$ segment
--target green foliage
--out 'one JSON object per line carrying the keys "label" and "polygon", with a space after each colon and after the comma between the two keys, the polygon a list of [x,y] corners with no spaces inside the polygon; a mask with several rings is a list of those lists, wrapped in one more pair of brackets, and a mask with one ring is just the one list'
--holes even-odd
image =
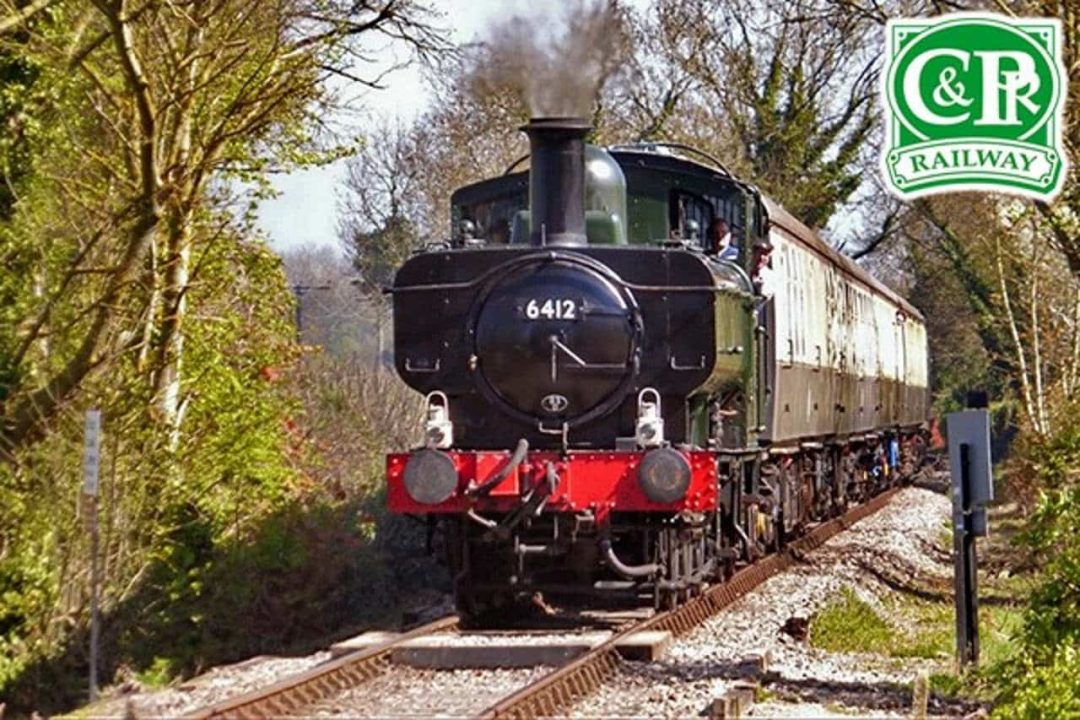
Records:
{"label": "green foliage", "polygon": [[[289,295],[277,260],[262,244],[233,242],[217,245],[218,252],[203,258],[199,284],[190,297],[192,310],[214,320],[192,326],[185,365],[192,377],[184,443],[174,451],[148,409],[147,392],[134,365],[123,365],[87,386],[87,402],[102,408],[104,431],[100,520],[104,566],[103,602],[107,616],[123,607],[124,622],[145,630],[163,607],[187,608],[206,591],[206,574],[221,550],[296,498],[294,463],[286,420],[295,406],[285,385],[264,379],[264,369],[291,363],[293,330],[288,321]],[[19,454],[17,464],[0,466],[0,663],[0,693],[19,703],[40,703],[42,663],[52,664],[53,672],[82,674],[88,546],[80,518],[71,511],[79,506],[82,405],[64,414],[48,439]],[[107,663],[122,662],[160,676],[167,668],[189,668],[201,652],[197,636],[179,638],[166,656],[163,645],[154,645],[144,659],[136,637],[120,637],[108,632]],[[55,692],[41,709],[64,707],[65,692]],[[289,558],[278,543],[266,552]]]}
{"label": "green foliage", "polygon": [[152,688],[165,687],[176,673],[172,662],[169,658],[161,657],[155,657],[149,667],[137,674],[137,680],[143,685]]}
{"label": "green foliage", "polygon": [[862,183],[861,153],[878,120],[872,98],[876,90],[877,65],[874,38],[877,30],[856,15],[825,4],[809,13],[783,4],[754,7],[714,0],[704,14],[725,28],[739,28],[739,33],[714,28],[715,38],[722,38],[714,61],[695,58],[688,63],[690,71],[707,87],[720,85],[719,97],[724,100],[725,120],[740,140],[751,180],[811,228],[822,228]]}
{"label": "green foliage", "polygon": [[0,49],[0,122],[6,130],[0,137],[0,221],[9,221],[13,214],[18,191],[31,171],[33,142],[40,131],[40,125],[29,111],[41,100],[42,89],[37,83],[42,69],[34,60],[9,49]]}
{"label": "green foliage", "polygon": [[[1035,661],[1047,660],[1063,646],[1080,647],[1080,548],[1072,539],[1062,546],[1043,571],[1042,580],[1030,596],[1024,625],[1023,642]],[[1080,512],[1080,505],[1074,504],[1072,514]],[[1073,497],[1073,503],[1079,498]]]}
{"label": "green foliage", "polygon": [[364,231],[353,228],[344,239],[347,244],[355,266],[366,285],[375,291],[392,283],[396,271],[417,247],[420,239],[418,228],[410,220],[400,217],[392,217],[382,226],[374,230]]}
{"label": "green foliage", "polygon": [[1020,540],[1040,564],[1035,585],[1027,600],[1014,651],[996,664],[994,676],[1000,691],[996,715],[1002,717],[1075,717],[1080,715],[1080,542],[1080,486],[1077,469],[1080,458],[1080,424],[1068,420],[1060,432],[1048,437],[1028,438],[1019,447],[1019,454],[1010,464],[1010,479],[1021,492],[1033,492],[1037,499]]}
{"label": "green foliage", "polygon": [[[37,254],[32,244],[14,236],[8,226],[15,212],[16,197],[24,192],[32,170],[34,144],[41,132],[40,126],[29,111],[40,102],[40,67],[31,60],[10,50],[0,48],[0,126],[6,129],[0,136],[0,254],[5,270],[0,276],[0,328],[15,328],[25,309],[26,282]],[[0,403],[19,385],[21,372],[13,356],[17,347],[16,337],[10,332],[0,332]]]}
{"label": "green foliage", "polygon": [[[1017,641],[1023,631],[1025,616],[1023,609],[1010,604],[994,605],[987,603],[988,593],[982,593],[984,603],[980,608],[980,658],[984,667],[993,668],[1008,660],[1015,650]],[[953,618],[951,613],[948,621],[952,622]]]}
{"label": "green foliage", "polygon": [[396,620],[392,578],[388,564],[373,545],[359,538],[357,506],[309,498],[305,504],[282,509],[253,522],[241,534],[212,542],[207,521],[192,520],[172,537],[171,552],[151,569],[150,583],[116,610],[114,621],[122,633],[118,641],[124,663],[134,667],[167,667],[169,676],[188,674],[207,664],[234,661],[254,654],[300,648],[307,651],[322,638],[360,623]]}
{"label": "green foliage", "polygon": [[[104,680],[120,664],[153,683],[241,653],[274,650],[393,606],[386,593],[398,581],[363,495],[333,492],[344,487],[372,487],[375,465],[336,467],[335,485],[314,478],[320,452],[300,426],[306,399],[295,384],[298,359],[292,304],[278,258],[261,242],[251,223],[254,203],[268,191],[267,173],[331,161],[352,150],[336,144],[322,121],[333,94],[321,80],[332,67],[352,67],[359,42],[374,34],[399,39],[419,54],[446,47],[427,10],[410,1],[385,8],[342,2],[320,3],[317,15],[302,1],[225,0],[219,3],[189,3],[183,12],[153,3],[129,13],[116,3],[55,2],[27,10],[31,18],[0,33],[0,378],[0,693],[10,713],[67,710],[84,692],[89,591],[89,549],[79,491],[84,410],[100,408],[104,424],[98,520],[101,541]],[[387,442],[373,431],[366,452],[374,458]],[[376,602],[361,613],[353,597]]]}
{"label": "green foliage", "polygon": [[[204,256],[190,299],[192,314],[200,319],[187,336],[185,367],[193,379],[182,444],[173,450],[147,410],[147,395],[132,364],[87,388],[92,401],[105,411],[102,533],[108,564],[105,592],[104,673],[122,665],[149,683],[162,683],[213,664],[294,648],[310,651],[313,643],[358,624],[394,624],[408,599],[437,582],[449,587],[424,551],[424,526],[385,515],[379,486],[385,450],[407,446],[419,422],[420,400],[390,372],[373,372],[370,363],[316,353],[301,359],[293,342],[290,301],[278,259],[259,243],[233,241]],[[73,408],[54,435],[21,456],[22,466],[0,466],[0,533],[6,552],[0,559],[0,694],[15,708],[55,711],[66,708],[85,690],[85,624],[56,623],[57,615],[75,618],[86,606],[87,536],[72,509],[78,503],[81,408]]]}
{"label": "green foliage", "polygon": [[[845,588],[812,619],[810,641],[813,646],[833,652],[861,652],[885,654],[898,658],[942,659],[951,657],[955,647],[954,608],[951,602],[919,599],[900,594],[887,596],[882,600],[888,611],[888,617],[884,617],[869,604],[858,597],[851,588]],[[986,605],[981,610],[982,657],[990,664],[1007,655],[1020,624],[1020,613],[1007,606]],[[976,687],[966,684],[965,689],[969,695]]]}
{"label": "green foliage", "polygon": [[[76,486],[72,471],[58,466],[53,461],[57,454],[78,451],[69,443],[57,442],[53,447],[45,448],[33,460],[39,464],[39,474],[21,473],[0,464],[0,544],[4,551],[0,556],[0,696],[7,683],[24,672],[38,654],[48,648],[58,629],[48,624],[63,591],[56,562],[66,544],[79,545],[79,524],[71,513],[57,514],[58,487],[66,481]],[[74,507],[74,493],[69,493],[63,505],[65,509]]]}
{"label": "green foliage", "polygon": [[[208,321],[191,324],[186,343],[186,361],[189,374],[200,379],[184,422],[188,423],[187,442],[179,449],[176,460],[185,470],[175,489],[183,499],[194,496],[200,513],[212,519],[216,533],[242,523],[246,514],[253,516],[275,509],[291,497],[293,470],[287,453],[288,441],[285,425],[288,415],[298,409],[282,381],[271,379],[295,358],[290,294],[286,290],[279,259],[261,243],[239,242],[225,245],[203,262],[198,285],[192,288],[191,302]],[[196,477],[206,484],[193,492],[191,485]],[[228,287],[228,295],[210,289]]]}
{"label": "green foliage", "polygon": [[1024,718],[1034,720],[1075,718],[1080,716],[1080,649],[1075,645],[1061,645],[1056,647],[1050,656],[1038,661],[1032,658],[1024,658],[1011,667],[1005,680],[1008,689],[994,709],[993,716],[997,718]]}
{"label": "green foliage", "polygon": [[955,697],[960,695],[964,689],[964,684],[961,678],[953,674],[947,673],[933,673],[929,675],[929,688],[934,693],[949,697]]}

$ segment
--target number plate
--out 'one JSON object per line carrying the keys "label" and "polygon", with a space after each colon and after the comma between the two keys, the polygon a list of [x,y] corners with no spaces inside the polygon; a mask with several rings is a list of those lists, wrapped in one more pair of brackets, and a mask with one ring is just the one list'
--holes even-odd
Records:
{"label": "number plate", "polygon": [[575,321],[580,319],[580,301],[568,298],[529,298],[520,305],[523,319],[530,321],[554,320],[567,321]]}

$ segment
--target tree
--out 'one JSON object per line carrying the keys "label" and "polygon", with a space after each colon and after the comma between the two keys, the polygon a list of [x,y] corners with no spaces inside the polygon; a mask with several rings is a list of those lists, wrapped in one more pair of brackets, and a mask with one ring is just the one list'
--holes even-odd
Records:
{"label": "tree", "polygon": [[356,269],[349,260],[338,248],[330,246],[291,248],[282,253],[285,274],[297,304],[297,318],[303,320],[297,331],[304,345],[317,346],[329,354],[352,355],[365,348],[364,340],[366,324],[371,314],[370,304],[363,295]]}
{"label": "tree", "polygon": [[363,148],[348,161],[339,234],[346,253],[359,273],[363,289],[378,296],[380,287],[390,284],[397,269],[420,244],[421,234],[436,233],[437,222],[427,215],[422,202],[420,186],[431,165],[431,159],[421,148],[422,141],[416,132],[399,123],[379,125],[366,139]]}
{"label": "tree", "polygon": [[729,0],[680,0],[654,4],[635,24],[638,43],[629,64],[631,72],[617,78],[610,90],[616,125],[636,139],[686,141],[723,159],[738,175],[759,186],[811,227],[821,227],[860,185],[859,154],[877,122],[875,102],[880,61],[874,25],[857,14],[825,1],[769,2],[752,8]]}
{"label": "tree", "polygon": [[[77,319],[67,331],[78,341],[62,359],[53,351],[39,381],[11,389],[0,439],[5,456],[42,436],[49,422],[90,373],[117,354],[134,353],[153,387],[158,417],[177,444],[183,416],[183,347],[189,289],[197,281],[200,246],[218,241],[236,203],[228,179],[263,182],[268,171],[335,157],[334,148],[319,147],[320,116],[331,100],[324,82],[328,74],[357,78],[358,39],[374,34],[403,41],[422,56],[446,46],[422,9],[410,0],[353,3],[333,2],[231,0],[210,4],[192,0],[133,8],[124,0],[36,3],[21,10],[8,4],[4,28],[23,27],[31,36],[19,49],[47,68],[51,81],[70,90],[46,108],[62,120],[55,136],[63,141],[42,171],[43,193],[53,193],[83,217],[65,233],[79,250],[48,286],[22,327],[10,364],[17,367],[30,362],[33,350],[55,331],[55,309],[79,287],[87,290]],[[66,159],[73,156],[85,159],[73,167]]]}
{"label": "tree", "polygon": [[[901,226],[908,244],[909,269],[914,279],[913,301],[928,317],[934,365],[952,369],[937,378],[940,392],[961,401],[964,391],[978,385],[1008,404],[1015,399],[1023,428],[1038,436],[1050,436],[1059,418],[1076,399],[1080,352],[1077,317],[1079,287],[1070,270],[1067,258],[1050,240],[1044,218],[1030,201],[987,195],[968,194],[919,199],[902,217]],[[981,364],[983,373],[973,372]]]}
{"label": "tree", "polygon": [[[0,0],[0,72],[8,58],[18,58],[18,73],[0,74],[0,172],[11,195],[0,215],[0,318],[0,594],[5,598],[0,639],[0,695],[46,711],[63,709],[73,697],[49,670],[79,671],[48,658],[80,658],[68,646],[87,620],[88,574],[77,508],[82,409],[102,409],[106,436],[100,504],[105,613],[130,612],[131,636],[112,633],[109,658],[145,668],[139,638],[162,631],[154,644],[184,671],[223,651],[203,644],[206,580],[216,561],[283,507],[307,508],[321,498],[296,468],[302,437],[293,418],[297,394],[283,381],[296,353],[290,301],[280,261],[257,235],[250,209],[266,194],[268,173],[338,157],[342,148],[322,119],[335,102],[329,79],[344,74],[377,84],[360,46],[377,37],[403,42],[422,57],[445,44],[426,10],[410,0],[347,2],[343,0],[180,0],[140,3],[124,0]],[[274,549],[270,570],[281,571],[282,556]]]}
{"label": "tree", "polygon": [[1030,15],[1059,18],[1062,22],[1063,40],[1062,52],[1068,87],[1063,97],[1073,98],[1065,104],[1064,143],[1069,162],[1069,172],[1060,195],[1053,203],[1037,202],[1035,206],[1044,219],[1051,240],[1067,260],[1070,271],[1080,282],[1080,111],[1075,100],[1080,94],[1080,12],[1074,0],[1021,0],[1017,2],[996,0],[997,9],[1009,15],[1026,16]]}

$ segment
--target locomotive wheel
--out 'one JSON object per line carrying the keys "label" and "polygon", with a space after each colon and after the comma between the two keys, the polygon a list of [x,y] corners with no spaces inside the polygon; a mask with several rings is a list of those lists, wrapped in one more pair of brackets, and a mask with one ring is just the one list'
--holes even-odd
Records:
{"label": "locomotive wheel", "polygon": [[487,593],[468,591],[460,595],[455,595],[455,608],[459,615],[462,627],[472,629],[501,628],[515,624],[532,613],[526,605],[515,602],[510,593]]}
{"label": "locomotive wheel", "polygon": [[681,587],[660,587],[658,582],[654,590],[654,607],[659,610],[670,610],[691,599],[699,588],[697,578],[702,577],[710,560],[707,551],[696,552],[695,543],[702,541],[690,529],[668,527],[658,531],[657,544],[657,561],[664,569],[664,579],[674,585],[681,585]]}

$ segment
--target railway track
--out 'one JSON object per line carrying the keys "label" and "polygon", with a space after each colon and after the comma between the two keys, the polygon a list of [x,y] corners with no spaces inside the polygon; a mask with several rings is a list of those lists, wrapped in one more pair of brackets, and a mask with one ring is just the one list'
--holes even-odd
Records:
{"label": "railway track", "polygon": [[455,631],[458,627],[458,617],[449,616],[415,628],[390,641],[337,658],[297,675],[285,678],[271,685],[207,707],[185,716],[186,720],[211,720],[217,718],[261,718],[286,716],[335,694],[380,676],[391,669],[391,656],[395,648],[413,638],[438,633]]}
{"label": "railway track", "polygon": [[[542,675],[491,704],[470,714],[487,719],[513,718],[522,720],[559,714],[578,700],[594,692],[618,672],[620,658],[617,646],[632,634],[645,631],[668,631],[677,636],[685,634],[771,577],[797,563],[803,555],[885,506],[897,490],[891,489],[839,517],[823,523],[784,549],[739,571],[727,582],[710,587],[704,593],[673,610],[661,612],[641,621],[616,629],[610,638],[573,660]],[[393,671],[392,654],[402,644],[424,635],[455,632],[459,627],[457,617],[451,616],[414,629],[386,643],[347,655],[259,690],[225,701],[188,715],[192,720],[210,720],[216,718],[258,718],[297,715],[309,708]]]}
{"label": "railway track", "polygon": [[682,635],[749,592],[769,578],[798,562],[802,555],[818,547],[830,538],[885,506],[898,489],[893,488],[839,517],[824,523],[783,550],[739,571],[727,582],[711,587],[701,595],[676,609],[658,614],[616,635],[600,646],[486,709],[479,717],[490,720],[506,718],[525,719],[555,715],[578,699],[594,691],[617,672],[619,660],[616,645],[625,635],[648,630],[666,630],[677,636]]}

